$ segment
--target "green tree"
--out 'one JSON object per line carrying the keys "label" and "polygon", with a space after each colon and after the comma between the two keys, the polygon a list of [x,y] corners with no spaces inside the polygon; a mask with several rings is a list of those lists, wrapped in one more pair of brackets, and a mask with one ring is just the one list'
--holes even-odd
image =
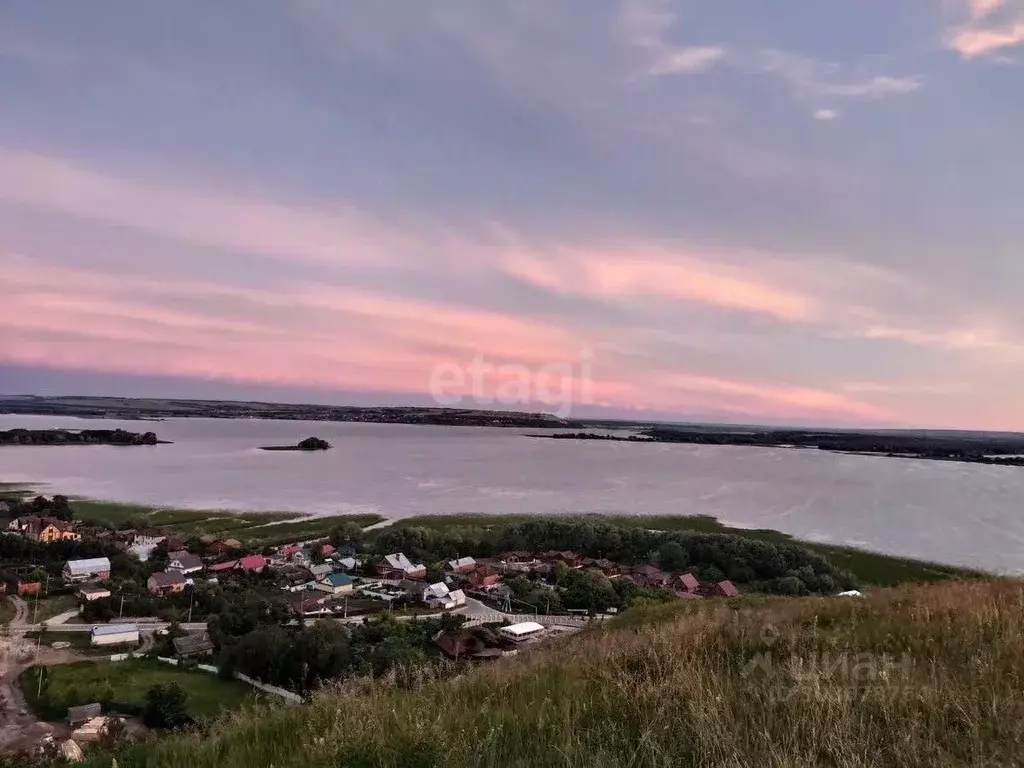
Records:
{"label": "green tree", "polygon": [[657,559],[661,568],[668,571],[683,571],[689,564],[689,557],[685,549],[678,542],[670,541],[661,545],[658,549]]}
{"label": "green tree", "polygon": [[148,690],[146,696],[146,703],[143,713],[143,720],[147,727],[156,728],[178,728],[190,723],[190,718],[187,711],[187,696],[183,688],[175,683],[155,685]]}

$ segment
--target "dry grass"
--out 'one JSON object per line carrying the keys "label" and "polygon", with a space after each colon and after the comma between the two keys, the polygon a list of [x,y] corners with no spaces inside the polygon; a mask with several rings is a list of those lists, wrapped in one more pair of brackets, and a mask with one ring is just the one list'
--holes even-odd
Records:
{"label": "dry grass", "polygon": [[[399,687],[394,680],[353,682],[321,694],[305,707],[252,709],[236,713],[203,736],[176,736],[127,749],[117,756],[119,766],[218,768],[350,766],[479,766],[920,766],[1017,764],[1024,741],[1024,584],[1009,579],[905,587],[877,592],[865,599],[777,598],[658,607],[613,627],[591,631],[450,680],[425,669],[411,687]],[[93,763],[109,766],[109,756]]]}

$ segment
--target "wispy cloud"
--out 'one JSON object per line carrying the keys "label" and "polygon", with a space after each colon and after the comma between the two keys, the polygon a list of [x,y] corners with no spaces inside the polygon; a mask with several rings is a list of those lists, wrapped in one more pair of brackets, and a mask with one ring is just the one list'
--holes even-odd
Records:
{"label": "wispy cloud", "polygon": [[693,46],[679,48],[666,52],[653,62],[648,73],[656,76],[683,73],[693,73],[706,70],[725,57],[726,53],[724,48],[713,46]]}
{"label": "wispy cloud", "polygon": [[821,62],[809,57],[781,50],[764,50],[755,57],[755,68],[763,73],[776,75],[786,81],[797,96],[808,99],[829,98],[874,100],[911,93],[921,87],[924,79],[920,76],[894,76],[883,74],[864,75],[834,63]]}
{"label": "wispy cloud", "polygon": [[839,114],[836,110],[830,109],[819,109],[814,111],[813,115],[814,119],[821,121],[832,121],[838,119]]}

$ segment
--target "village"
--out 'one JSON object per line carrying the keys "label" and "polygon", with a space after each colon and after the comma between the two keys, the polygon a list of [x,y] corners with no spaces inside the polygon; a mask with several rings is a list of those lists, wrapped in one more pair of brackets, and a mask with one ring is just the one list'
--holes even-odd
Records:
{"label": "village", "polygon": [[[457,665],[491,661],[600,623],[637,604],[737,598],[742,590],[725,574],[726,556],[744,564],[731,572],[749,579],[762,564],[735,551],[736,543],[718,536],[689,540],[576,522],[524,524],[493,532],[454,533],[398,527],[367,534],[358,524],[342,522],[326,536],[274,544],[165,526],[119,527],[76,521],[66,501],[57,496],[0,510],[0,596],[9,604],[3,643],[3,723],[8,727],[0,751],[54,743],[67,750],[130,731],[167,727],[149,714],[149,698],[166,694],[161,687],[189,686],[189,711],[180,722],[199,722],[254,692],[300,703],[324,681],[352,675],[382,675],[389,670],[444,660]],[[759,585],[784,592],[792,582],[831,590],[838,581],[806,564],[789,570],[774,545],[746,545],[779,575]],[[582,551],[561,547],[579,539]],[[314,648],[335,648],[332,656]]]}

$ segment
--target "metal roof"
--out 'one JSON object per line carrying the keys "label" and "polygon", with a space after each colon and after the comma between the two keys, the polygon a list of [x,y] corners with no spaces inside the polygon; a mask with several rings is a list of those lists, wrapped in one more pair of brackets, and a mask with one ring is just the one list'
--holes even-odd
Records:
{"label": "metal roof", "polygon": [[138,633],[138,624],[115,624],[117,625],[95,626],[91,631],[93,636],[100,636],[113,635],[125,633]]}
{"label": "metal roof", "polygon": [[524,622],[522,623],[514,624],[500,628],[502,632],[513,635],[521,635],[544,630],[544,626],[535,622]]}
{"label": "metal roof", "polygon": [[94,573],[111,570],[110,560],[105,556],[100,558],[96,558],[67,561],[66,567],[73,574],[81,574]]}

